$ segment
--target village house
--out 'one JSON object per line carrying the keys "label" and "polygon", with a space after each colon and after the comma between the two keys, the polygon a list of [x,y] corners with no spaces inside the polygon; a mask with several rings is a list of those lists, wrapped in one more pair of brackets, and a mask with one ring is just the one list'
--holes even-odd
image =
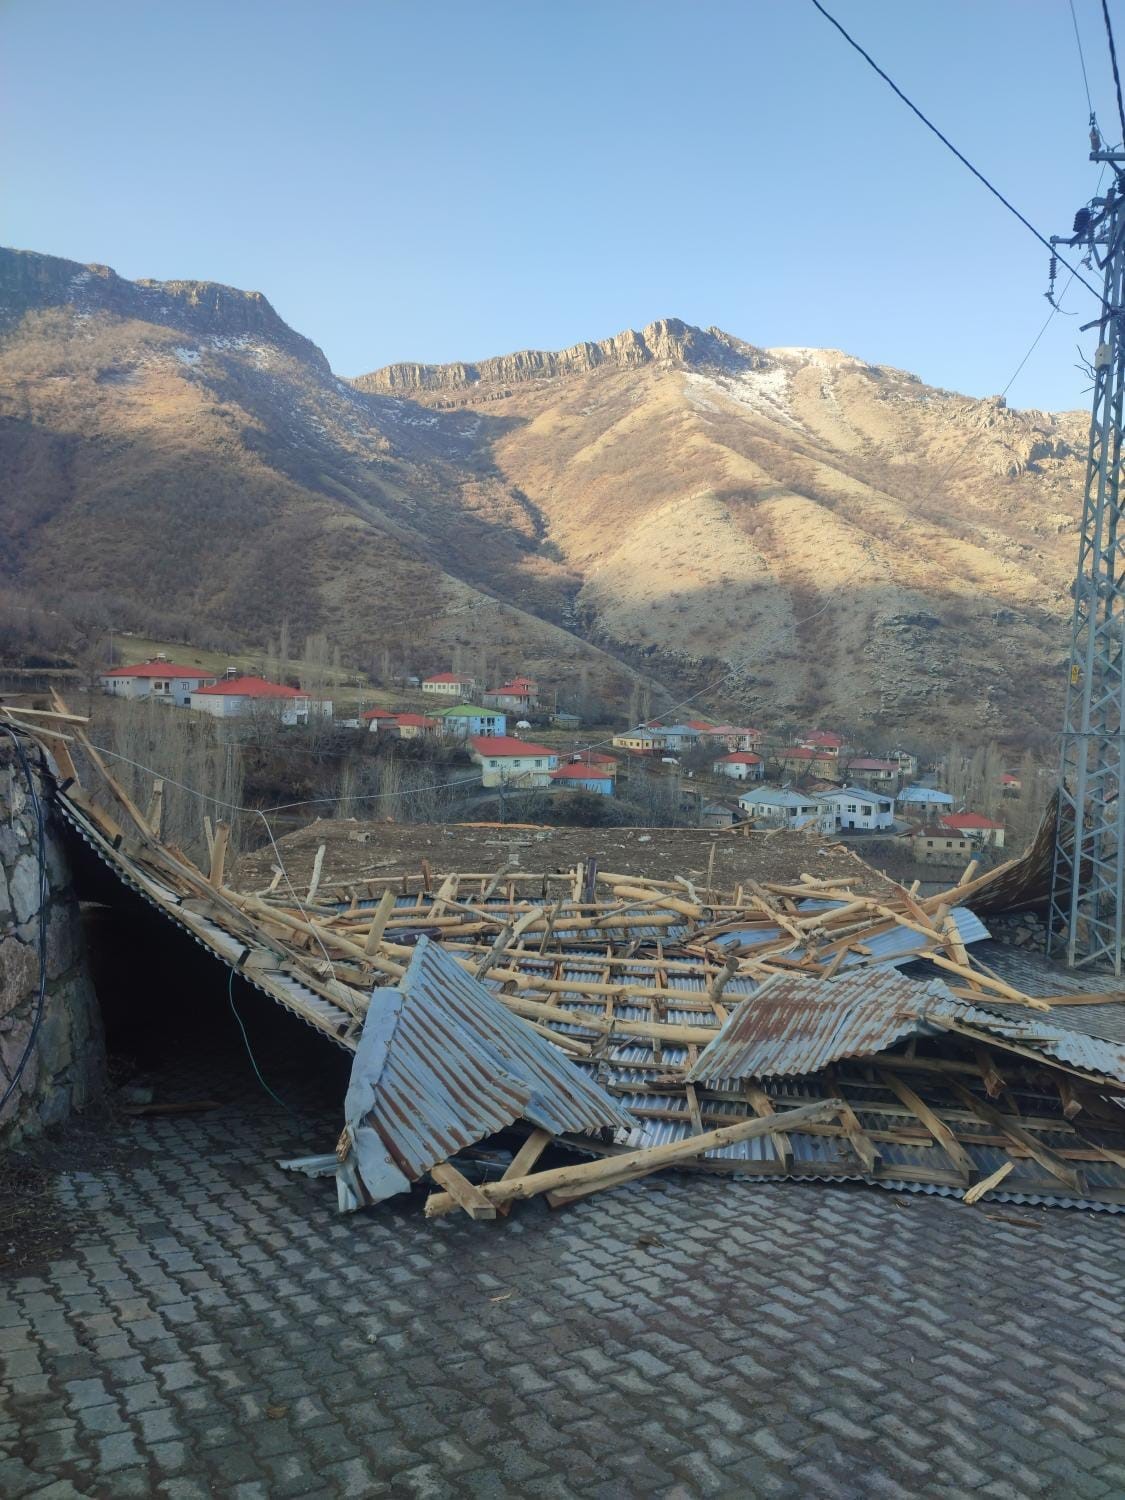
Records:
{"label": "village house", "polygon": [[892,760],[867,757],[858,757],[841,760],[840,764],[845,767],[847,777],[877,787],[897,787],[900,772],[898,764]]}
{"label": "village house", "polygon": [[822,793],[821,800],[833,808],[837,825],[842,829],[851,829],[872,831],[894,829],[894,798],[883,793],[848,786],[840,789]]}
{"label": "village house", "polygon": [[604,765],[589,765],[578,762],[569,762],[550,773],[552,787],[559,790],[581,790],[604,796],[613,796],[615,780],[613,769]]}
{"label": "village house", "polygon": [[470,757],[480,765],[482,785],[487,788],[516,783],[524,787],[548,787],[551,783],[550,773],[558,767],[558,755],[555,750],[510,736],[483,736],[469,739]]}
{"label": "village house", "polygon": [[743,812],[738,803],[719,800],[705,800],[699,807],[699,826],[704,828],[721,829],[730,828],[743,819]]}
{"label": "village house", "polygon": [[464,739],[475,736],[480,737],[506,735],[507,717],[502,713],[461,703],[441,711],[439,715],[443,731],[447,737]]}
{"label": "village house", "polygon": [[814,798],[794,791],[764,788],[744,793],[739,799],[739,804],[747,818],[792,828],[814,826],[827,831],[835,826],[835,813],[820,797]]}
{"label": "village house", "polygon": [[525,676],[517,676],[502,684],[497,688],[487,690],[481,694],[482,705],[487,708],[504,710],[516,713],[526,713],[536,708],[538,704],[538,684],[536,680]]}
{"label": "village house", "polygon": [[656,732],[647,728],[640,727],[613,736],[612,743],[613,747],[641,754],[651,754],[663,747],[663,742]]}
{"label": "village house", "polygon": [[[190,705],[195,710],[208,713],[217,718],[228,718],[255,713],[267,713],[276,717],[282,725],[308,724],[311,706],[307,695],[289,686],[270,682],[258,676],[246,675],[230,677],[192,691]],[[332,704],[320,704],[321,711],[331,716]]]}
{"label": "village house", "polygon": [[816,776],[831,780],[837,778],[839,774],[837,754],[804,746],[791,746],[778,749],[773,757],[784,772],[794,776]]}
{"label": "village house", "polygon": [[615,775],[619,764],[617,758],[600,751],[590,749],[571,751],[569,756],[570,762],[593,766],[603,766],[611,769]]}
{"label": "village house", "polygon": [[360,717],[362,723],[366,723],[371,733],[387,732],[397,727],[397,712],[384,708],[376,707],[362,713]]}
{"label": "village house", "polygon": [[553,728],[568,730],[573,730],[581,727],[581,719],[578,714],[562,711],[556,711],[550,715],[550,723]]}
{"label": "village house", "polygon": [[988,847],[1003,848],[1005,839],[1004,825],[981,814],[973,812],[963,812],[944,815],[938,819],[941,829],[963,834],[977,847]]}
{"label": "village house", "polygon": [[898,795],[897,800],[902,811],[908,814],[917,814],[928,819],[931,815],[952,812],[954,805],[954,798],[948,793],[932,788],[915,785],[903,789]]}
{"label": "village house", "polygon": [[700,742],[700,732],[687,724],[676,724],[671,726],[661,726],[654,732],[659,736],[663,748],[672,753],[684,753],[690,751]]}
{"label": "village house", "polygon": [[723,756],[712,763],[712,769],[715,774],[723,775],[735,780],[760,780],[764,772],[764,765],[761,757],[755,753],[747,751],[736,751]]}
{"label": "village house", "polygon": [[153,699],[183,707],[191,706],[191,693],[218,681],[217,674],[197,668],[171,663],[159,657],[150,661],[133,665],[110,668],[99,676],[102,688],[108,694],[130,699]]}
{"label": "village house", "polygon": [[901,776],[905,779],[911,779],[918,774],[919,766],[918,758],[912,753],[905,750],[899,749],[892,752],[889,758],[895,761]]}
{"label": "village house", "polygon": [[392,730],[402,740],[418,739],[436,735],[441,729],[440,719],[412,712],[403,712],[396,715]]}
{"label": "village house", "polygon": [[918,830],[910,839],[913,856],[918,862],[925,863],[953,865],[965,865],[973,854],[973,844],[967,836],[950,829],[930,826]]}
{"label": "village house", "polygon": [[1014,773],[1006,772],[1000,775],[1000,786],[1002,794],[1006,797],[1013,798],[1020,796],[1022,788],[1022,782],[1020,777]]}
{"label": "village house", "polygon": [[843,737],[835,732],[818,730],[807,734],[803,737],[798,739],[799,746],[837,759],[845,747],[845,741]]}
{"label": "village house", "polygon": [[742,727],[724,724],[700,729],[700,737],[703,742],[713,745],[723,744],[730,751],[749,751],[758,750],[764,743],[765,737],[764,731],[750,727]]}
{"label": "village house", "polygon": [[448,699],[457,699],[471,697],[476,687],[475,678],[451,672],[441,672],[422,680],[421,689],[423,693],[444,697]]}

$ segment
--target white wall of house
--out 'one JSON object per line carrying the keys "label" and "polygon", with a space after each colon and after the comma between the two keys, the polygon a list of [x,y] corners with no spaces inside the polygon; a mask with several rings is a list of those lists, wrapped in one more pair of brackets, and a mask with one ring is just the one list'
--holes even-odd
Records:
{"label": "white wall of house", "polygon": [[221,719],[233,718],[251,712],[274,713],[281,724],[291,726],[308,720],[310,709],[309,700],[305,698],[261,699],[239,694],[223,694],[215,695],[193,692],[190,707]]}
{"label": "white wall of house", "polygon": [[726,762],[719,760],[713,763],[712,769],[716,773],[738,781],[758,780],[762,778],[764,767],[760,762],[755,764],[744,762]]}
{"label": "white wall of house", "polygon": [[824,801],[832,806],[837,825],[843,829],[878,830],[892,829],[894,825],[894,812],[893,803],[884,798],[866,797],[860,792],[846,790],[825,794]]}
{"label": "white wall of house", "polygon": [[455,699],[470,695],[474,688],[475,684],[471,678],[454,682],[440,681],[436,682],[424,680],[421,685],[423,693]]}
{"label": "white wall of house", "polygon": [[558,767],[558,756],[490,756],[486,753],[473,750],[472,757],[481,767],[482,784],[486,789],[517,781],[522,787],[549,787],[551,783],[550,772]]}

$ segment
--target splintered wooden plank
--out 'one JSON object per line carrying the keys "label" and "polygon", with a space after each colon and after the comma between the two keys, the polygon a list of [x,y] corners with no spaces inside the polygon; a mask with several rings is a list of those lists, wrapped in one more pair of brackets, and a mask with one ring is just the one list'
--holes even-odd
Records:
{"label": "splintered wooden plank", "polygon": [[889,1071],[880,1068],[879,1075],[881,1080],[915,1116],[925,1127],[949,1157],[966,1183],[971,1182],[976,1174],[975,1166],[950,1129],[934,1112],[905,1082]]}
{"label": "splintered wooden plank", "polygon": [[[748,1083],[743,1089],[746,1099],[759,1117],[764,1118],[774,1116],[776,1112],[766,1093],[758,1086]],[[781,1164],[787,1169],[792,1165],[793,1155],[791,1139],[788,1133],[778,1129],[771,1138]]]}
{"label": "splintered wooden plank", "polygon": [[967,1107],[980,1119],[1023,1147],[1040,1165],[1077,1194],[1085,1194],[1086,1188],[1084,1177],[1014,1118],[1003,1114],[977,1098],[972,1092],[952,1080],[950,1086]]}
{"label": "splintered wooden plank", "polygon": [[991,1174],[967,1190],[962,1199],[963,1203],[970,1205],[974,1204],[1000,1184],[1010,1173],[1014,1168],[1014,1163],[1009,1160]]}
{"label": "splintered wooden plank", "polygon": [[430,1177],[449,1194],[456,1204],[474,1219],[495,1219],[497,1211],[495,1205],[485,1198],[481,1191],[448,1162],[433,1166],[429,1173]]}

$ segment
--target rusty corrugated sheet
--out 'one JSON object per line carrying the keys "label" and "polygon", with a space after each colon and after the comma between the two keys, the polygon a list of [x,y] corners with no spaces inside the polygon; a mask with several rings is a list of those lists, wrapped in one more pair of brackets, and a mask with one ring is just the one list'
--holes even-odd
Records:
{"label": "rusty corrugated sheet", "polygon": [[940,981],[921,984],[885,971],[866,969],[860,974],[839,976],[831,980],[775,975],[733,1012],[715,1040],[705,1048],[686,1078],[697,1083],[717,1078],[791,1076],[813,1073],[841,1058],[875,1054],[923,1027],[926,1009],[935,1007],[947,1016],[963,1012]]}
{"label": "rusty corrugated sheet", "polygon": [[373,1202],[404,1190],[431,1167],[521,1118],[557,1134],[633,1126],[633,1119],[553,1045],[518,1018],[440,947],[422,938],[407,971],[395,987],[374,990],[352,1072],[344,1110],[358,1170]]}

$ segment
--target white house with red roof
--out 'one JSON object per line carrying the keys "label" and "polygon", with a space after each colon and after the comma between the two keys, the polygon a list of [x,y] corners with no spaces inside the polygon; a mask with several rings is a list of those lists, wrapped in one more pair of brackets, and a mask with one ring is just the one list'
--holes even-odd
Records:
{"label": "white house with red roof", "polygon": [[142,663],[111,668],[99,676],[104,691],[113,695],[131,699],[154,699],[184,707],[190,706],[193,692],[218,680],[215,672],[169,662],[162,657]]}
{"label": "white house with red roof", "polygon": [[538,704],[538,684],[536,680],[525,676],[516,676],[497,687],[483,692],[481,696],[482,705],[486,708],[517,712],[533,710]]}
{"label": "white house with red roof", "polygon": [[421,689],[423,693],[439,696],[451,700],[471,697],[476,689],[476,682],[474,677],[450,672],[440,672],[422,680]]}
{"label": "white house with red roof", "polygon": [[949,813],[939,818],[939,826],[967,838],[980,847],[990,846],[1003,849],[1005,840],[1005,830],[1003,824],[976,812]]}
{"label": "white house with red roof", "polygon": [[708,726],[700,730],[700,740],[710,745],[724,745],[730,751],[751,751],[759,749],[765,742],[765,732],[756,728],[722,724]]}
{"label": "white house with red roof", "polygon": [[[307,724],[310,713],[310,699],[299,690],[252,675],[228,677],[192,692],[190,707],[218,718],[229,718],[254,713],[268,713],[286,725]],[[331,716],[332,703],[318,705],[327,716]]]}
{"label": "white house with red roof", "polygon": [[390,726],[392,732],[396,732],[400,739],[424,738],[438,734],[441,728],[441,721],[437,718],[411,712],[403,712],[395,715],[394,724]]}
{"label": "white house with red roof", "polygon": [[551,774],[558,766],[558,753],[553,749],[511,736],[471,736],[468,742],[471,759],[481,767],[482,785],[487,788],[518,783],[521,787],[548,787],[551,783]]}
{"label": "white house with red roof", "polygon": [[751,751],[734,751],[723,756],[712,762],[712,768],[715,773],[740,781],[761,780],[765,771],[762,757]]}

